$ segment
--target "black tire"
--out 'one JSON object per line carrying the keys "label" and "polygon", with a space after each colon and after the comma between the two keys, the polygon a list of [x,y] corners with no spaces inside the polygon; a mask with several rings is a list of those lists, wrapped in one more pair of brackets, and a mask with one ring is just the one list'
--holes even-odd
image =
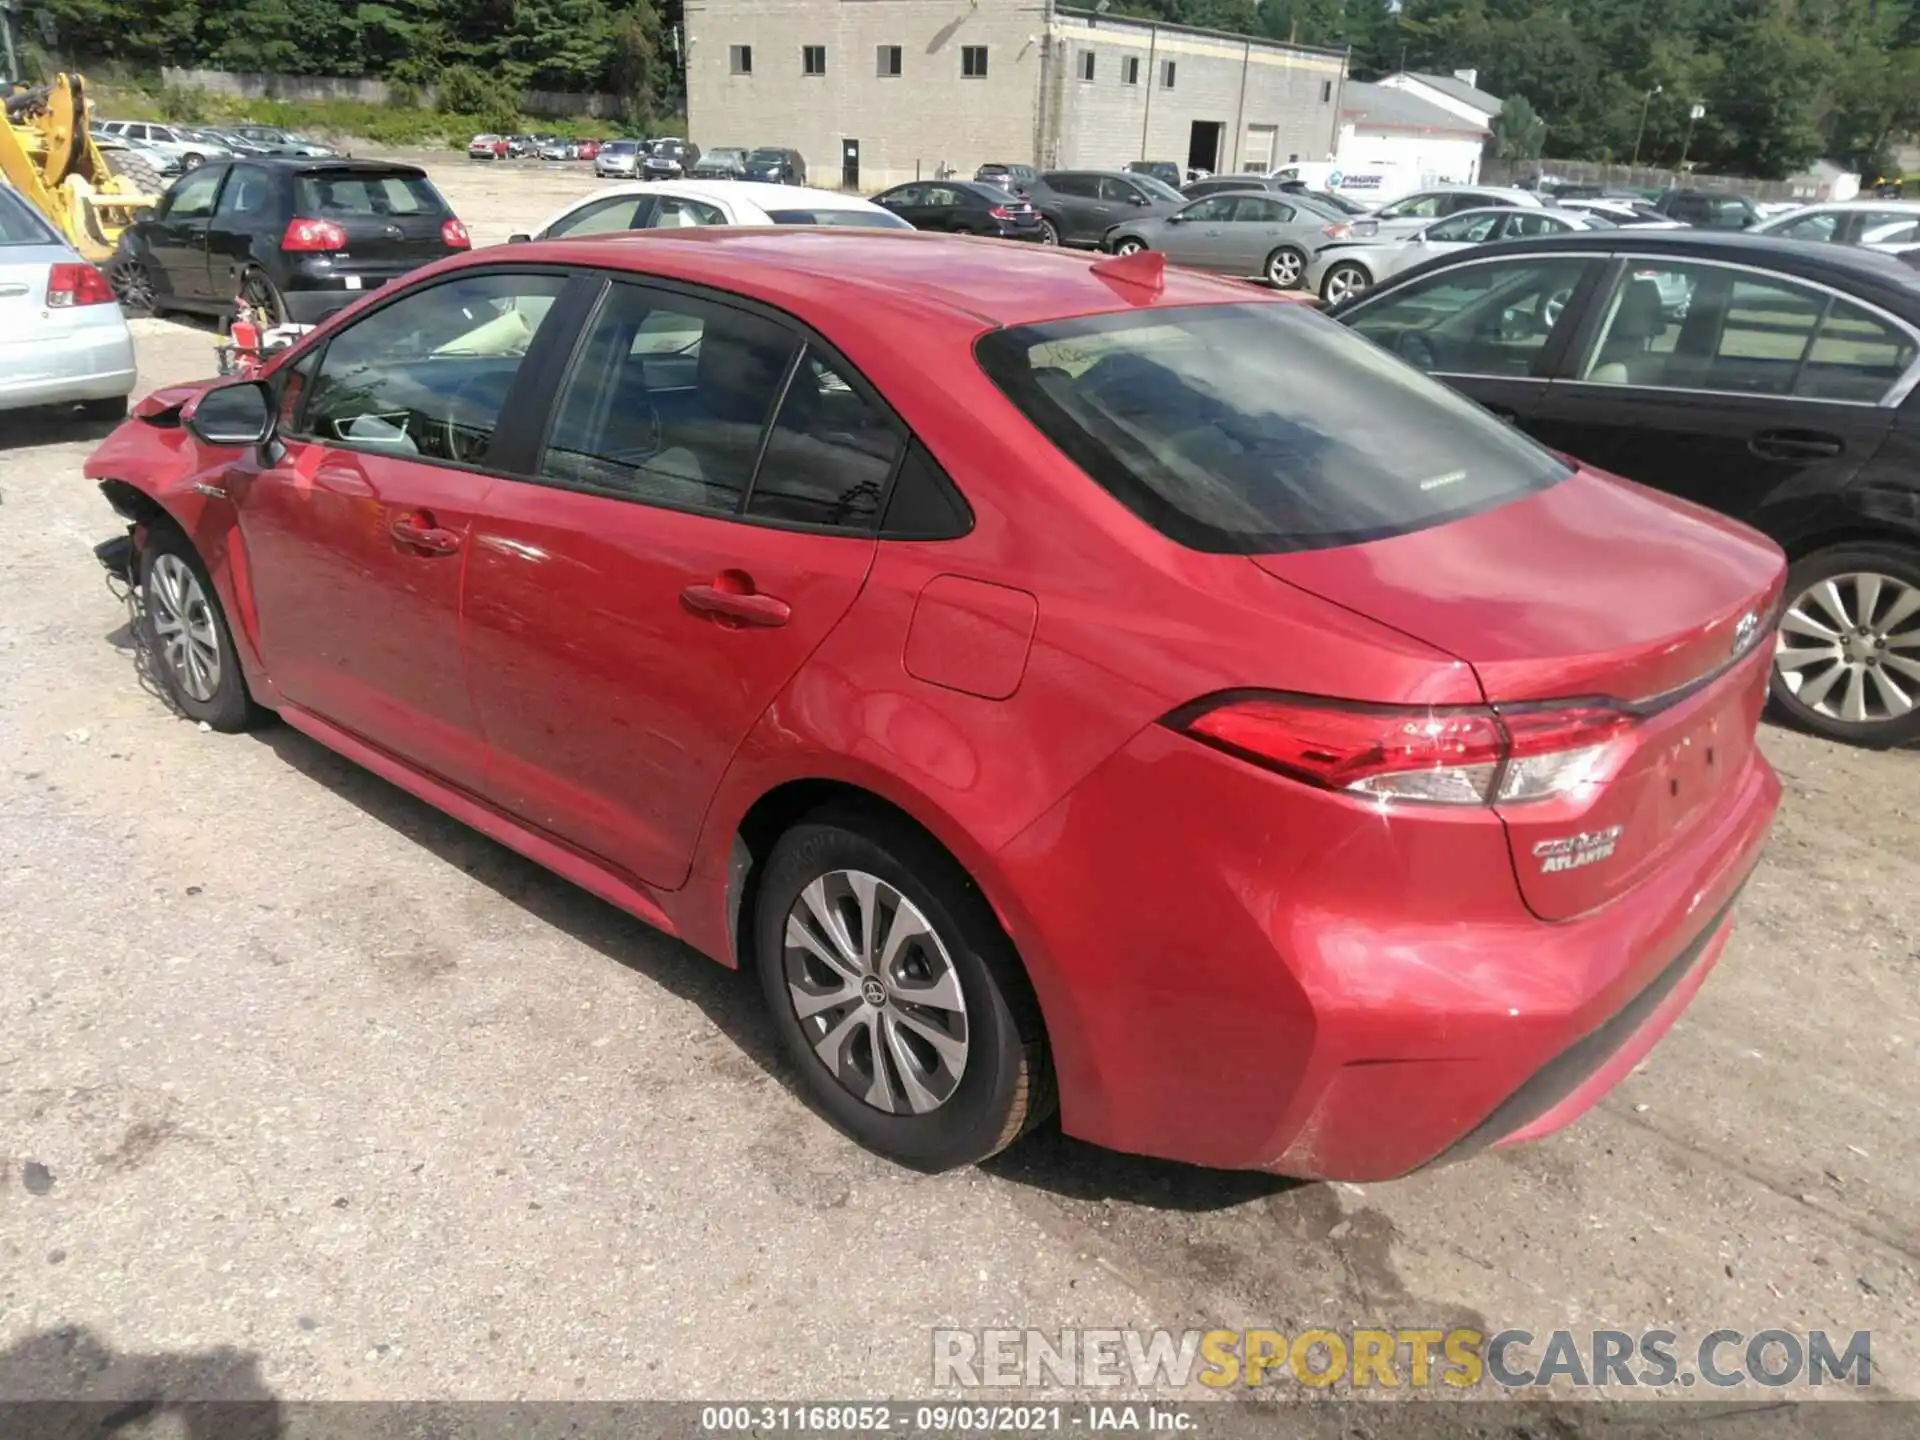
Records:
{"label": "black tire", "polygon": [[146,159],[127,150],[103,150],[101,154],[109,170],[139,193],[156,197],[164,195],[168,184],[156,168]]}
{"label": "black tire", "polygon": [[164,312],[160,304],[152,270],[143,260],[133,257],[121,257],[111,262],[105,275],[122,310],[133,315],[161,316]]}
{"label": "black tire", "polygon": [[264,271],[250,269],[242,276],[237,299],[246,299],[256,310],[262,328],[269,328],[287,323],[289,318],[286,300]]}
{"label": "black tire", "polygon": [[[837,806],[804,818],[776,842],[757,888],[751,934],[762,986],[775,1027],[810,1096],[835,1124],[866,1147],[903,1165],[930,1172],[976,1163],[1001,1150],[1053,1111],[1054,1089],[1041,1018],[1017,955],[978,888],[950,856],[913,827],[882,814]],[[813,1048],[820,1031],[860,1013],[882,1016],[863,1000],[801,1020],[789,985],[789,964],[800,965],[803,951],[786,947],[788,916],[810,884],[843,871],[859,872],[883,882],[917,909],[938,941],[917,951],[901,947],[899,965],[950,967],[964,1001],[964,1058],[956,1082],[940,1103],[917,1114],[883,1110],[847,1087]],[[874,1054],[875,1030],[852,1031],[840,1047],[843,1060],[856,1068],[863,1035],[870,1062],[889,1066],[890,1086],[908,1093],[899,1059]],[[900,991],[880,1004],[900,1012]]]}
{"label": "black tire", "polygon": [[86,420],[99,423],[116,423],[125,419],[129,409],[128,397],[121,396],[84,401],[80,407],[80,414]]}
{"label": "black tire", "polygon": [[1052,221],[1042,217],[1040,244],[1057,246],[1062,243],[1059,232]]}
{"label": "black tire", "polygon": [[[245,682],[218,594],[192,544],[181,531],[168,523],[150,527],[140,561],[143,627],[155,678],[164,688],[171,702],[188,717],[223,733],[244,730],[258,717]],[[155,590],[164,585],[175,564],[182,565],[197,585],[197,594],[189,588],[185,608],[203,634],[210,629],[217,668],[207,694],[196,695],[170,655],[166,617],[181,609],[181,602]]]}
{"label": "black tire", "polygon": [[[1363,292],[1372,285],[1371,273],[1357,262],[1343,261],[1331,266],[1323,277],[1320,291],[1321,299],[1329,305],[1337,304],[1349,297]],[[1356,282],[1342,293],[1335,294],[1342,289],[1335,277],[1341,277]]]}
{"label": "black tire", "polygon": [[[1920,702],[1920,674],[1902,671],[1889,660],[1920,667],[1920,611],[1911,611],[1888,625],[1903,591],[1920,592],[1920,550],[1890,542],[1854,542],[1822,549],[1801,558],[1790,567],[1785,592],[1788,613],[1781,628],[1770,692],[1777,712],[1799,728],[1839,741],[1875,749],[1920,742],[1920,704],[1900,715],[1889,701],[1890,690]],[[1871,615],[1859,615],[1861,592],[1844,578],[1857,575],[1880,577]],[[1853,662],[1867,719],[1842,719],[1848,688],[1855,683],[1844,667]],[[1841,626],[1830,605],[1813,596],[1815,588],[1835,579],[1840,602],[1853,626]],[[1830,646],[1795,628],[1795,610],[1841,636]],[[1804,663],[1785,664],[1787,649],[1822,653]],[[1811,703],[1802,697],[1826,681]],[[1872,673],[1885,667],[1884,683]]]}
{"label": "black tire", "polygon": [[1288,290],[1296,288],[1303,282],[1308,261],[1304,252],[1293,246],[1280,246],[1268,255],[1263,263],[1262,276],[1276,289]]}
{"label": "black tire", "polygon": [[189,173],[201,167],[205,162],[205,158],[197,153],[188,153],[181,158],[181,169],[183,174]]}

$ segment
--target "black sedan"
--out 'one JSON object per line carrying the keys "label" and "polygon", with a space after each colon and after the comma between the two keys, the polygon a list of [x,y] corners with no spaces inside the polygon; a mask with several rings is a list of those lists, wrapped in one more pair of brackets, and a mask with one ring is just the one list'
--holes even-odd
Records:
{"label": "black sedan", "polygon": [[267,324],[316,322],[390,280],[471,245],[465,228],[419,167],[377,161],[262,159],[207,163],[174,184],[151,211],[143,211],[125,231],[106,274],[123,306],[156,314],[172,309],[223,316],[242,300]]}
{"label": "black sedan", "polygon": [[1336,319],[1460,390],[1555,450],[1743,520],[1774,538],[1792,560],[1771,688],[1787,717],[1820,734],[1857,743],[1892,746],[1920,739],[1920,359],[1920,275],[1885,255],[1728,233],[1606,230],[1482,246],[1408,270],[1332,312]]}
{"label": "black sedan", "polygon": [[1044,242],[1048,233],[1033,205],[1024,196],[1012,195],[997,185],[983,181],[946,180],[905,183],[874,196],[874,201],[919,229]]}

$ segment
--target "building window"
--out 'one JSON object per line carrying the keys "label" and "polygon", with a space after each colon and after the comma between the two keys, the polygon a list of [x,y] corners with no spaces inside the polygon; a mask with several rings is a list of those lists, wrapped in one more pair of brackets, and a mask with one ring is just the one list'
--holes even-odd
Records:
{"label": "building window", "polygon": [[730,71],[736,75],[752,75],[752,47],[748,45],[732,45],[730,49]]}
{"label": "building window", "polygon": [[1128,57],[1124,60],[1123,69],[1123,84],[1131,86],[1139,85],[1140,69],[1140,61],[1138,57]]}
{"label": "building window", "polygon": [[988,49],[985,45],[962,46],[962,73],[964,78],[986,78],[988,71]]}
{"label": "building window", "polygon": [[1321,103],[1331,103],[1333,87],[1332,81],[1323,81],[1322,88]]}
{"label": "building window", "polygon": [[822,45],[809,45],[803,47],[803,74],[809,76],[823,76],[826,71],[826,47]]}
{"label": "building window", "polygon": [[1089,82],[1095,80],[1096,60],[1095,53],[1090,50],[1083,50],[1080,57],[1080,79]]}
{"label": "building window", "polygon": [[1175,88],[1176,72],[1176,66],[1174,60],[1163,61],[1162,78],[1162,87],[1168,89]]}
{"label": "building window", "polygon": [[877,74],[882,77],[899,77],[902,73],[902,47],[897,45],[882,45],[877,48]]}

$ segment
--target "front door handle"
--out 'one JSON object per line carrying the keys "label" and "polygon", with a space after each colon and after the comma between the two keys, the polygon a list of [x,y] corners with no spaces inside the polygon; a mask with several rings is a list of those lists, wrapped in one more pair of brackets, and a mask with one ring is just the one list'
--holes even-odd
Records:
{"label": "front door handle", "polygon": [[391,523],[390,534],[398,543],[435,555],[452,554],[460,548],[460,537],[457,532],[436,526],[430,514],[415,512],[396,517]]}
{"label": "front door handle", "polygon": [[1838,457],[1844,453],[1845,445],[1840,437],[1821,432],[1783,430],[1760,433],[1751,439],[1748,447],[1752,453],[1763,458],[1790,460],[1809,460]]}
{"label": "front door handle", "polygon": [[785,625],[791,617],[790,606],[775,597],[753,592],[750,588],[734,589],[711,585],[692,585],[682,591],[683,602],[695,612],[758,627],[773,628]]}

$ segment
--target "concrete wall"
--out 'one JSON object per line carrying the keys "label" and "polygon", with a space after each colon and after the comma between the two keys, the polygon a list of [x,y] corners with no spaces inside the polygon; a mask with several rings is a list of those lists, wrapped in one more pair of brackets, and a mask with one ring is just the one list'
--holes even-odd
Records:
{"label": "concrete wall", "polygon": [[[278,74],[164,67],[160,76],[166,85],[246,99],[295,102],[356,101],[380,105],[392,104],[392,92],[386,81],[364,77],[286,76]],[[620,97],[603,94],[526,91],[519,98],[520,108],[530,116],[615,118],[621,113]],[[433,86],[414,87],[420,106],[431,109],[437,102]]]}
{"label": "concrete wall", "polygon": [[[1116,167],[1130,160],[1169,160],[1186,167],[1193,122],[1216,122],[1221,128],[1215,172],[1231,173],[1259,160],[1264,149],[1267,169],[1290,160],[1329,160],[1335,149],[1345,58],[1335,54],[1106,17],[1058,14],[1053,28],[1061,55],[1049,73],[1050,109],[1056,117],[1057,154],[1044,157],[1046,163],[1081,168]],[[1138,84],[1125,84],[1127,60],[1138,60]],[[1094,78],[1083,79],[1082,55],[1094,55]],[[1164,86],[1164,65],[1174,63],[1174,86]]]}
{"label": "concrete wall", "polygon": [[[837,188],[841,181],[843,140],[858,139],[860,188],[868,192],[934,172],[943,162],[967,177],[984,161],[1032,162],[1036,147],[1036,113],[1045,45],[1046,0],[805,0],[687,0],[685,12],[689,130],[700,146],[785,144],[801,151],[814,184]],[[988,65],[985,78],[964,78],[962,52],[966,46],[986,46]],[[802,47],[826,46],[826,74],[803,74]],[[901,47],[900,75],[880,76],[877,51],[882,46]],[[733,74],[732,46],[752,46],[752,74]]]}

